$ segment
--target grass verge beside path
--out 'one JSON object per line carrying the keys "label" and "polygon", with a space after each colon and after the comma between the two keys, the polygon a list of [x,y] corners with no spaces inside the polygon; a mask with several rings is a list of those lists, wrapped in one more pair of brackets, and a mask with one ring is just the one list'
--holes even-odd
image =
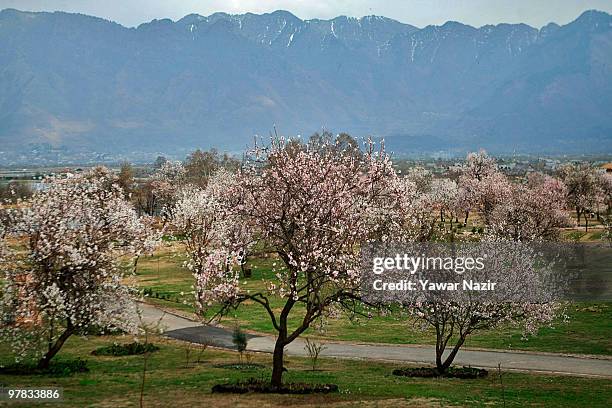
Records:
{"label": "grass verge beside path", "polygon": [[[209,393],[211,388],[216,383],[243,380],[251,377],[268,379],[270,374],[271,358],[268,354],[255,354],[252,362],[264,364],[266,368],[243,371],[213,367],[217,364],[238,361],[238,353],[210,349],[203,352],[200,363],[195,363],[198,353],[195,348],[171,340],[155,338],[153,342],[162,348],[152,354],[148,363],[145,403],[147,407],[189,406],[242,407],[262,406],[281,407],[296,405],[311,407],[325,406],[354,407],[502,406],[504,400],[507,407],[539,406],[550,407],[607,407],[612,397],[612,380],[510,373],[503,373],[503,389],[496,372],[491,372],[487,378],[474,380],[404,378],[391,375],[393,370],[401,365],[345,360],[321,359],[318,371],[311,371],[308,359],[288,357],[285,381],[294,382],[333,383],[339,385],[341,392],[331,395],[284,396],[280,395],[218,395]],[[28,387],[45,386],[63,387],[65,401],[61,404],[39,404],[35,406],[61,407],[123,407],[138,406],[139,392],[143,361],[142,356],[114,357],[97,357],[89,355],[92,350],[115,342],[131,342],[131,337],[104,336],[106,337],[71,338],[59,355],[60,359],[81,358],[88,360],[89,372],[63,377],[3,375],[0,382],[6,385]],[[4,346],[0,351],[0,360],[5,364],[11,360]],[[186,359],[188,348],[191,363]]]}

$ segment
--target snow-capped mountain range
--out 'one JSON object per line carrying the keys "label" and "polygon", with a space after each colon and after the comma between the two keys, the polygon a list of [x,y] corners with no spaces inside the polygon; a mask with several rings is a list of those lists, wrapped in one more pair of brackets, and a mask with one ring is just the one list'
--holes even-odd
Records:
{"label": "snow-capped mountain range", "polygon": [[9,9],[0,11],[0,150],[22,150],[41,143],[73,149],[115,152],[136,149],[151,151],[213,147],[239,150],[251,142],[254,134],[267,135],[274,126],[285,135],[308,135],[323,128],[363,136],[385,137],[394,150],[401,152],[487,148],[493,151],[612,152],[612,15],[590,10],[563,27],[552,23],[539,29],[523,24],[500,24],[476,28],[456,22],[419,28],[384,17],[372,16],[357,18],[338,17],[331,20],[302,20],[285,10],[261,15],[189,15],[177,21],[155,20],[131,29],[103,19],[78,14],[25,12]]}

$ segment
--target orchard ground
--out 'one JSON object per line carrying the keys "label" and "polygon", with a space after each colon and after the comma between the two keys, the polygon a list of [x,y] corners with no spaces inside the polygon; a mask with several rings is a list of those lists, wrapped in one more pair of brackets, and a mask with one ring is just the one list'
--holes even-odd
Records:
{"label": "orchard ground", "polygon": [[[150,359],[145,390],[145,406],[203,406],[226,407],[259,405],[264,406],[369,406],[373,407],[444,406],[607,406],[612,398],[612,382],[608,379],[599,379],[504,372],[501,379],[494,370],[487,378],[474,380],[401,378],[390,374],[400,365],[381,362],[321,359],[318,371],[310,371],[310,362],[306,359],[289,356],[286,365],[288,371],[284,377],[285,382],[334,383],[339,385],[341,392],[331,395],[294,396],[270,395],[217,395],[210,392],[212,386],[218,383],[254,378],[266,380],[270,378],[271,356],[266,354],[253,354],[253,362],[263,364],[263,369],[235,370],[214,366],[238,361],[238,354],[230,351],[209,349],[203,352],[201,363],[194,363],[197,346],[164,338],[153,338],[153,342],[161,346],[161,350],[152,354]],[[79,357],[88,360],[90,371],[65,377],[54,377],[39,375],[14,376],[2,375],[0,383],[15,386],[57,386],[63,388],[66,399],[64,406],[138,406],[139,395],[144,360],[142,356],[120,357],[95,357],[90,354],[96,348],[116,342],[127,343],[134,341],[131,336],[90,336],[88,340],[73,336],[57,357],[65,360]],[[504,328],[469,336],[466,346],[504,349],[604,355],[612,355],[612,304],[579,303],[569,309],[569,322],[559,320],[554,328],[542,328],[537,336],[522,341],[520,329]],[[170,243],[149,257],[141,257],[135,283],[148,294],[148,302],[191,313],[193,276],[181,266],[185,257],[178,243]],[[420,332],[414,324],[387,316],[375,316],[371,319],[349,321],[346,317],[329,321],[323,332],[311,329],[304,335],[311,337],[363,342],[418,344],[432,344],[435,338],[431,332]],[[257,304],[245,303],[222,323],[229,327],[239,324],[242,328],[265,333],[274,333],[265,312]],[[245,289],[262,290],[263,280],[272,277],[273,257],[253,257],[249,265],[254,275],[246,281]],[[598,239],[597,227],[586,232],[581,228],[563,231],[566,237],[582,241]],[[7,347],[0,349],[0,364],[9,364],[12,358]],[[272,299],[274,309],[281,304],[280,299]],[[465,230],[479,226],[471,224]]]}
{"label": "orchard ground", "polygon": [[[498,372],[491,372],[487,378],[472,380],[446,379],[422,379],[392,376],[392,372],[398,365],[367,361],[321,359],[317,371],[311,371],[309,360],[290,356],[286,363],[288,370],[284,379],[289,382],[334,383],[339,386],[339,393],[324,395],[241,395],[211,394],[211,387],[216,383],[243,380],[253,377],[266,379],[270,377],[271,356],[267,354],[254,354],[251,361],[265,365],[262,369],[240,370],[214,367],[215,365],[238,362],[238,353],[212,349],[203,350],[200,361],[196,363],[199,352],[195,346],[164,338],[152,338],[153,342],[162,348],[149,356],[144,397],[145,407],[192,406],[231,407],[284,407],[290,405],[309,407],[329,406],[344,407],[382,407],[497,406],[540,406],[573,407],[577,406],[606,407],[612,398],[612,384],[609,380],[574,377],[502,373],[501,382]],[[73,336],[59,354],[60,359],[82,358],[88,361],[89,372],[62,377],[52,377],[40,375],[22,376],[3,375],[1,381],[12,386],[44,387],[63,387],[64,400],[61,406],[72,407],[94,406],[99,407],[122,407],[139,406],[140,390],[143,367],[143,356],[113,357],[97,357],[90,354],[95,348],[117,342],[132,342],[131,336],[90,336],[87,340]],[[7,347],[0,349],[0,361],[5,364],[11,361]],[[52,407],[61,405],[52,403],[35,405]]]}
{"label": "orchard ground", "polygon": [[[508,327],[477,333],[467,339],[465,346],[509,350],[522,350],[577,354],[612,355],[612,303],[575,303],[567,311],[568,319],[558,318],[553,328],[542,328],[537,335],[524,339],[520,328]],[[137,286],[147,290],[148,302],[184,312],[193,312],[192,302],[193,278],[190,272],[181,266],[184,258],[179,245],[175,243],[158,250],[154,255],[141,259],[138,265]],[[314,338],[359,342],[371,342],[397,344],[435,344],[435,335],[430,331],[421,331],[415,325],[396,317],[374,315],[371,319],[362,318],[350,320],[346,317],[329,320],[323,329],[310,328],[305,335]],[[274,330],[264,310],[258,304],[246,302],[221,321],[222,326],[232,327],[238,324],[243,329],[264,333],[275,334]],[[251,278],[241,280],[247,282],[245,288],[255,291],[264,289],[263,279],[272,278],[272,264],[279,261],[272,257],[249,260],[249,267],[253,270]],[[299,312],[289,316],[294,325],[298,324]],[[272,307],[282,307],[281,299],[272,299]]]}

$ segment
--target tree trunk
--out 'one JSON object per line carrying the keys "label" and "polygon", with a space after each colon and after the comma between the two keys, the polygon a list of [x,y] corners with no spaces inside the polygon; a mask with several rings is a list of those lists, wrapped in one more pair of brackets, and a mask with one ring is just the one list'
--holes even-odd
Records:
{"label": "tree trunk", "polygon": [[59,351],[62,347],[66,340],[73,334],[74,330],[72,323],[68,322],[66,330],[62,333],[55,343],[51,344],[47,352],[44,357],[39,360],[38,365],[38,369],[47,369],[51,360]]}
{"label": "tree trunk", "polygon": [[436,326],[436,366],[439,367],[442,365],[442,358],[445,347],[443,336],[443,334],[439,326],[437,324]]}
{"label": "tree trunk", "polygon": [[276,341],[276,342],[273,354],[273,367],[271,381],[271,385],[274,387],[280,388],[282,384],[282,377],[284,369],[284,351],[285,341],[279,336]]}
{"label": "tree trunk", "polygon": [[441,374],[445,373],[451,365],[459,350],[465,341],[465,336],[461,336],[446,359],[442,364],[441,359],[436,361],[438,371]]}
{"label": "tree trunk", "polygon": [[443,365],[442,361],[443,351],[444,353],[444,348],[441,348],[437,343],[436,348],[436,368],[437,366],[439,370],[442,365]]}
{"label": "tree trunk", "polygon": [[466,211],[464,222],[464,227],[468,226],[467,225],[469,215],[469,211]]}

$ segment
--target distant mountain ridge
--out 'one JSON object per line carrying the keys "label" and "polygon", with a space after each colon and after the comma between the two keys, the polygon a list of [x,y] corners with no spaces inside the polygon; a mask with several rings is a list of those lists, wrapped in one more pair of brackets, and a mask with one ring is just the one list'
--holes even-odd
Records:
{"label": "distant mountain ridge", "polygon": [[103,19],[78,14],[24,12],[8,9],[0,11],[0,151],[26,150],[39,145],[86,151],[169,151],[213,146],[238,150],[250,143],[254,134],[265,135],[275,126],[283,133],[308,135],[322,128],[385,138],[395,151],[408,152],[443,150],[456,151],[484,147],[493,151],[612,152],[612,15],[589,10],[568,25],[549,24],[539,30],[524,24],[502,24],[477,28],[454,22],[420,29],[385,17],[337,18],[330,20],[302,20],[285,10],[261,15],[216,13],[207,17],[193,14],[174,22],[163,18],[130,29]]}

